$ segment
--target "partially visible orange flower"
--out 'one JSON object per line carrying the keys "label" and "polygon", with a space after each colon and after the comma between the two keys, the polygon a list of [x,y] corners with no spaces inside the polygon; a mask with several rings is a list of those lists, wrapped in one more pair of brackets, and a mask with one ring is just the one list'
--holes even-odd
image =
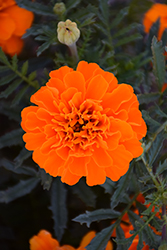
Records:
{"label": "partially visible orange flower", "polygon": [[45,230],[41,230],[38,234],[38,235],[32,237],[29,242],[30,244],[30,250],[75,250],[75,248],[74,248],[69,245],[65,245],[60,247],[59,243],[56,239],[52,238],[51,234],[47,231]]}
{"label": "partially visible orange flower", "polygon": [[[87,233],[83,238],[80,244],[80,247],[84,247],[84,250],[85,248],[91,241],[96,235],[96,232],[95,231],[91,231]],[[113,250],[114,249],[113,246],[112,242],[110,241],[109,240],[105,249],[106,250]]]}
{"label": "partially visible orange flower", "polygon": [[154,3],[151,8],[145,13],[143,21],[143,24],[145,28],[145,32],[148,33],[149,33],[150,29],[154,22],[156,22],[160,17],[160,25],[158,33],[158,40],[160,40],[164,31],[167,27],[167,6],[166,4]]}
{"label": "partially visible orange flower", "polygon": [[129,168],[129,164],[132,159],[141,155],[143,151],[140,140],[146,133],[146,125],[139,110],[139,103],[132,87],[127,84],[119,84],[116,78],[112,73],[103,71],[96,63],[88,63],[82,60],[75,71],[71,68],[65,66],[51,72],[50,75],[51,79],[47,82],[46,86],[41,87],[29,100],[37,106],[31,106],[24,109],[21,114],[22,118],[21,126],[25,132],[23,139],[26,143],[25,147],[29,150],[33,150],[33,160],[48,173],[54,177],[61,176],[61,181],[71,185],[76,184],[82,176],[86,176],[87,184],[91,186],[105,183],[106,176],[116,181],[127,172]]}
{"label": "partially visible orange flower", "polygon": [[[38,234],[38,235],[32,237],[29,242],[30,244],[30,250],[86,250],[86,248],[85,248],[91,241],[95,236],[96,235],[94,231],[92,231],[86,234],[83,238],[81,242],[79,247],[77,249],[69,245],[66,245],[60,246],[58,241],[56,239],[52,238],[51,234],[47,231],[45,230],[41,230]],[[113,250],[113,246],[111,242],[112,241],[109,241],[105,249],[106,250]]]}
{"label": "partially visible orange flower", "polygon": [[23,47],[23,41],[21,38],[24,33],[25,35],[26,29],[30,28],[31,25],[34,17],[33,13],[27,10],[16,5],[15,1],[13,0],[9,0],[3,1],[5,0],[0,0],[0,46],[4,52],[12,56],[15,54],[19,54],[21,51]]}

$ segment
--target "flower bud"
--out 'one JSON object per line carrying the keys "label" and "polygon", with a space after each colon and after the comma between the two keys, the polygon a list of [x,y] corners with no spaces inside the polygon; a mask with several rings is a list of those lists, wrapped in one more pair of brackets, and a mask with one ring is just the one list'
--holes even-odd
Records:
{"label": "flower bud", "polygon": [[77,27],[77,25],[76,23],[71,21],[68,19],[64,22],[62,21],[58,23],[57,34],[58,32],[58,40],[62,43],[68,45],[66,46],[70,46],[72,45],[79,39],[80,35],[80,31]]}
{"label": "flower bud", "polygon": [[54,13],[60,16],[63,15],[66,10],[65,4],[62,2],[58,3],[55,4],[53,9]]}

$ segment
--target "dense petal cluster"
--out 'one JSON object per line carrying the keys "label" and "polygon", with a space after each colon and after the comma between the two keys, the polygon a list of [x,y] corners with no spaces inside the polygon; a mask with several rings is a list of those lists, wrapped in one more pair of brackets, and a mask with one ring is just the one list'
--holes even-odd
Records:
{"label": "dense petal cluster", "polygon": [[4,52],[12,56],[15,54],[19,54],[21,52],[23,45],[23,41],[21,38],[24,33],[25,35],[26,29],[30,28],[31,25],[34,17],[33,13],[27,10],[16,5],[16,2],[13,0],[0,0],[0,46]]}
{"label": "dense petal cluster", "polygon": [[50,79],[45,86],[41,87],[36,93],[31,96],[31,102],[37,105],[26,107],[22,112],[22,120],[21,125],[26,134],[24,134],[23,139],[26,143],[26,148],[33,151],[33,160],[48,173],[54,177],[61,176],[61,181],[71,185],[77,183],[82,176],[86,176],[87,184],[91,186],[105,183],[106,176],[116,181],[127,172],[129,168],[129,164],[132,159],[141,155],[143,151],[140,140],[146,133],[146,126],[139,109],[139,103],[132,87],[127,84],[118,84],[116,77],[112,73],[103,71],[96,63],[88,63],[82,60],[78,65],[76,71],[66,66],[63,67],[50,73]]}
{"label": "dense petal cluster", "polygon": [[154,3],[151,8],[145,13],[143,21],[143,24],[145,28],[145,32],[148,33],[149,33],[150,29],[154,22],[155,22],[159,19],[158,18],[160,19],[160,25],[158,33],[158,39],[160,40],[164,31],[167,27],[167,6],[166,4]]}
{"label": "dense petal cluster", "polygon": [[[91,231],[84,236],[81,242],[79,247],[77,249],[69,245],[66,245],[60,246],[58,241],[56,239],[52,238],[51,234],[47,231],[46,230],[42,230],[38,233],[39,234],[32,237],[29,242],[30,244],[30,250],[86,250],[86,247],[91,241],[95,236],[97,234],[93,231]],[[111,241],[109,241],[105,249],[106,250],[113,250],[113,245]]]}

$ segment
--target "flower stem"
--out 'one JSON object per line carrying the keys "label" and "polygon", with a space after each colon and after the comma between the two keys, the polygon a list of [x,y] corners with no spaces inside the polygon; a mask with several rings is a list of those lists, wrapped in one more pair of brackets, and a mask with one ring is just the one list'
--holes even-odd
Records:
{"label": "flower stem", "polygon": [[74,44],[68,46],[70,50],[72,56],[76,62],[76,64],[79,60],[78,54],[77,50],[76,43],[72,43]]}

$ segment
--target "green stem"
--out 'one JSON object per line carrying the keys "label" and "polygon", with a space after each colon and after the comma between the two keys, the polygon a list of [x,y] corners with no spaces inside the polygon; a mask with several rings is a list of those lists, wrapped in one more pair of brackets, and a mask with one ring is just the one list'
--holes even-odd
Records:
{"label": "green stem", "polygon": [[68,46],[70,50],[72,56],[76,62],[76,64],[79,60],[78,54],[77,50],[76,43],[75,43],[70,46]]}

